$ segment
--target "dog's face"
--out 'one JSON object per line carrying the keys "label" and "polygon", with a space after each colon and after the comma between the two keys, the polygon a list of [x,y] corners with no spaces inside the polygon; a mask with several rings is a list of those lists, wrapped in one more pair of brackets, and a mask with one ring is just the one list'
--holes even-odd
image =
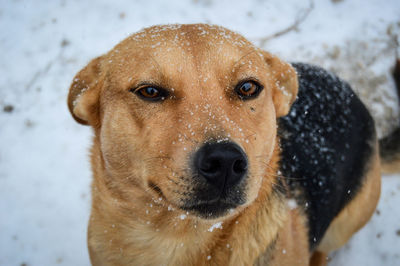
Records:
{"label": "dog's face", "polygon": [[105,183],[110,192],[118,194],[129,204],[138,190],[175,208],[181,209],[203,218],[215,218],[233,213],[252,203],[257,196],[262,182],[267,182],[270,189],[275,178],[264,174],[275,146],[276,130],[276,118],[287,113],[297,93],[297,77],[292,67],[273,56],[256,48],[241,36],[223,28],[205,25],[173,25],[151,27],[129,37],[107,54],[94,60],[76,76],[70,90],[69,107],[77,122],[93,125],[96,135],[95,145],[99,145]]}

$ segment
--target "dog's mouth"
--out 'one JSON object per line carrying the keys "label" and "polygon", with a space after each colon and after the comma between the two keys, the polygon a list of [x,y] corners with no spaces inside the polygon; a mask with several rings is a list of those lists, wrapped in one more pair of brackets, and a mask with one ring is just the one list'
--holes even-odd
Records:
{"label": "dog's mouth", "polygon": [[[246,202],[245,198],[242,195],[241,189],[237,189],[234,193],[225,193],[216,197],[212,199],[207,198],[206,200],[204,197],[204,191],[198,191],[190,196],[188,199],[183,200],[184,204],[176,207],[204,219],[214,219],[222,217],[234,213],[236,209],[240,206],[245,204]],[[167,197],[166,197],[162,191],[157,185],[150,181],[149,186],[159,197],[168,201]]]}
{"label": "dog's mouth", "polygon": [[180,208],[204,219],[213,219],[218,218],[229,215],[235,212],[238,207],[244,205],[246,202],[246,198],[244,194],[243,187],[235,187],[235,189],[230,189],[220,194],[217,193],[213,194],[212,192],[213,188],[203,189],[199,189],[195,192],[188,198],[184,202],[184,204]]}
{"label": "dog's mouth", "polygon": [[166,198],[162,191],[155,183],[150,181],[148,185],[150,189],[154,191],[160,198]]}
{"label": "dog's mouth", "polygon": [[226,202],[222,200],[218,200],[216,201],[197,204],[191,205],[185,205],[181,207],[183,210],[191,212],[204,219],[212,219],[219,218],[233,212],[240,204],[228,202]]}

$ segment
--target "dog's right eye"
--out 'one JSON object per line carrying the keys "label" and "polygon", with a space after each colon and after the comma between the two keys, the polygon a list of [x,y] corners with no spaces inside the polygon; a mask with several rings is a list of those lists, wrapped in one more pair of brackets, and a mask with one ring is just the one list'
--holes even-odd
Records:
{"label": "dog's right eye", "polygon": [[144,86],[137,89],[130,90],[132,91],[137,95],[144,100],[151,101],[161,101],[165,99],[168,95],[168,93],[166,90],[153,86]]}

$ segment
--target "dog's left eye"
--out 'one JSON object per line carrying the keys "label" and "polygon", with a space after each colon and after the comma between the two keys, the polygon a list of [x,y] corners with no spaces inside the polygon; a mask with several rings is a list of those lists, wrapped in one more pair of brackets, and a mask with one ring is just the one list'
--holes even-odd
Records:
{"label": "dog's left eye", "polygon": [[134,90],[134,93],[138,95],[141,98],[145,100],[152,101],[159,101],[163,100],[168,96],[168,92],[166,90],[152,86],[146,86],[138,89]]}
{"label": "dog's left eye", "polygon": [[240,98],[245,100],[248,99],[256,97],[260,93],[263,88],[258,82],[250,80],[242,82],[241,82],[236,86],[235,90],[237,94],[238,94]]}

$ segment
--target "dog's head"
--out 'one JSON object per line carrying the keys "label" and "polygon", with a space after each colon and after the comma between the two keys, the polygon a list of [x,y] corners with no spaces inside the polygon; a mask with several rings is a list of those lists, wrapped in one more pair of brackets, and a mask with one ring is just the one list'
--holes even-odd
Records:
{"label": "dog's head", "polygon": [[112,192],[127,195],[139,190],[174,207],[204,218],[215,218],[233,213],[250,204],[256,199],[262,183],[273,185],[273,176],[264,176],[275,146],[276,130],[276,118],[287,113],[297,94],[297,77],[293,68],[276,57],[255,47],[241,36],[221,27],[197,24],[158,26],[148,28],[131,36],[119,44],[107,54],[95,59],[76,75],[70,89],[68,103],[72,115],[79,123],[91,125],[94,129],[101,159],[106,185]]}

